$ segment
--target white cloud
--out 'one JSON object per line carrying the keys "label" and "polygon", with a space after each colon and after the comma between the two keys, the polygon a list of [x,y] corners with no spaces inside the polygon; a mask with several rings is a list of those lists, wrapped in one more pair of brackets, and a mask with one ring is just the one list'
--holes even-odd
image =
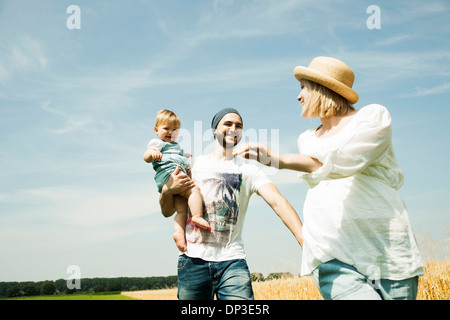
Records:
{"label": "white cloud", "polygon": [[329,56],[334,56],[348,63],[355,72],[356,78],[354,88],[369,88],[373,92],[373,86],[389,86],[398,84],[402,81],[408,81],[414,78],[421,76],[424,82],[426,78],[448,77],[450,74],[450,53],[441,50],[409,51],[392,52],[383,50],[375,51],[369,51],[363,50],[359,51],[351,50],[342,47],[333,51],[329,51]]}
{"label": "white cloud", "polygon": [[413,92],[406,94],[402,95],[402,97],[416,97],[420,96],[437,95],[446,93],[450,92],[450,83],[446,83],[441,85],[440,85],[429,88],[425,88],[417,87]]}
{"label": "white cloud", "polygon": [[68,114],[59,110],[49,107],[50,102],[46,102],[41,105],[41,107],[43,110],[56,115],[63,117],[66,121],[64,127],[60,129],[47,129],[48,132],[56,134],[62,134],[67,133],[81,129],[92,123],[92,118],[87,115],[76,115]]}
{"label": "white cloud", "polygon": [[16,72],[28,72],[38,70],[42,70],[46,68],[48,64],[48,59],[43,52],[42,47],[39,41],[26,37],[20,39],[8,44],[9,45],[2,44],[0,48],[3,57],[0,61],[0,80],[6,80],[5,74],[12,76]]}
{"label": "white cloud", "polygon": [[152,213],[160,212],[158,201],[159,195],[156,190],[148,192],[148,187],[141,191],[131,190],[124,190],[123,192],[105,193],[96,193],[92,194],[87,197],[80,198],[73,207],[68,209],[64,217],[70,224],[87,227],[94,226],[98,226],[119,223],[144,217]]}
{"label": "white cloud", "polygon": [[[104,271],[110,269],[106,260],[111,259],[111,252],[120,256],[128,254],[138,246],[143,247],[152,243],[138,243],[134,240],[144,236],[147,240],[154,232],[167,231],[167,247],[173,248],[171,241],[171,221],[155,214],[159,212],[157,190],[149,190],[150,185],[103,192],[95,192],[71,187],[63,188],[49,187],[21,190],[8,194],[0,194],[0,204],[2,211],[0,218],[0,230],[1,238],[0,255],[6,258],[0,263],[2,271],[2,280],[39,280],[56,278],[60,268],[62,273],[68,264],[82,264],[85,271],[97,267]],[[121,272],[128,273],[122,266]],[[96,276],[105,276],[104,272]]]}
{"label": "white cloud", "polygon": [[[141,233],[148,233],[158,228],[157,224],[151,226],[144,222],[151,214],[160,213],[159,200],[159,195],[153,185],[148,185],[105,192],[91,191],[69,187],[64,188],[48,187],[20,190],[8,194],[4,193],[0,195],[0,203],[3,207],[4,211],[0,218],[2,222],[0,229],[3,243],[18,244],[39,242],[40,243],[53,243],[52,247],[93,245],[111,241]],[[161,215],[161,224],[167,223]],[[20,207],[26,202],[29,206]]]}
{"label": "white cloud", "polygon": [[306,1],[291,0],[279,1],[270,0],[260,1],[244,2],[238,1],[221,0],[213,2],[212,7],[208,6],[199,11],[196,22],[186,26],[174,19],[174,12],[163,12],[154,8],[159,28],[170,38],[168,44],[159,50],[157,56],[152,58],[154,70],[169,64],[173,65],[180,60],[186,60],[193,54],[194,50],[209,43],[221,40],[235,40],[259,37],[278,36],[285,34],[297,34],[299,30],[305,31],[311,28],[308,24],[311,19],[306,15],[301,15],[303,9],[312,5]]}
{"label": "white cloud", "polygon": [[393,45],[411,38],[411,35],[406,35],[408,34],[404,35],[398,35],[382,39],[375,42],[375,46],[381,47],[385,47]]}
{"label": "white cloud", "polygon": [[40,203],[46,208],[41,214],[45,217],[51,217],[74,226],[87,227],[105,224],[120,222],[141,218],[153,213],[160,212],[159,203],[159,193],[153,188],[151,183],[137,187],[102,192],[100,191],[91,191],[84,189],[79,189],[72,187],[42,187],[31,189],[24,189],[18,190],[12,193],[6,193],[0,194],[0,203],[4,204],[35,203]]}
{"label": "white cloud", "polygon": [[8,72],[6,70],[1,63],[1,60],[0,63],[0,82],[2,82],[6,80],[9,76]]}

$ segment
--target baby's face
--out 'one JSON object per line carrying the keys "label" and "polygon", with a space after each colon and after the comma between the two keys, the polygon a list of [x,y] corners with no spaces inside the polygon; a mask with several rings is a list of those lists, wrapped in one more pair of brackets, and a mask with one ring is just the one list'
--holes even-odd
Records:
{"label": "baby's face", "polygon": [[162,140],[166,142],[174,142],[178,139],[179,131],[179,126],[177,126],[169,124],[162,124],[160,125],[155,127],[154,129],[157,136]]}

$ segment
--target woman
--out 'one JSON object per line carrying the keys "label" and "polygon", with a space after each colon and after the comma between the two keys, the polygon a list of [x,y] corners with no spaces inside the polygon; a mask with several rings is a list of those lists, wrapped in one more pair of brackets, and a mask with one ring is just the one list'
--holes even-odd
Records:
{"label": "woman", "polygon": [[324,299],[416,299],[418,276],[423,274],[423,265],[403,201],[397,192],[403,183],[403,174],[395,159],[391,137],[391,118],[386,108],[380,105],[369,105],[357,110],[352,105],[358,101],[358,95],[352,88],[354,80],[354,73],[344,62],[328,57],[317,57],[306,67],[295,67],[294,75],[301,83],[302,90],[298,98],[302,105],[302,115],[307,118],[320,117],[321,125],[300,135],[298,141],[299,154],[278,154],[262,144],[248,143],[234,153],[280,168],[300,171],[299,177],[310,187],[304,205],[304,225],[303,230],[304,242],[301,271],[302,275],[312,275]]}

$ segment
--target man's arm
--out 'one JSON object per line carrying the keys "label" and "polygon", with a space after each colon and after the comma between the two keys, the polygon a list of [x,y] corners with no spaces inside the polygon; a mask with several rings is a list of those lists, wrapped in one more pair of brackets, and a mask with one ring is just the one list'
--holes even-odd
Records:
{"label": "man's arm", "polygon": [[159,200],[160,205],[162,214],[166,217],[170,217],[175,213],[174,200],[174,195],[182,192],[191,188],[195,185],[193,181],[189,178],[189,176],[179,171],[179,167],[177,167],[171,175],[165,185],[163,186]]}
{"label": "man's arm", "polygon": [[294,235],[301,247],[303,247],[302,223],[296,212],[286,199],[283,197],[277,188],[273,183],[265,184],[258,189],[258,194],[266,201],[292,233]]}

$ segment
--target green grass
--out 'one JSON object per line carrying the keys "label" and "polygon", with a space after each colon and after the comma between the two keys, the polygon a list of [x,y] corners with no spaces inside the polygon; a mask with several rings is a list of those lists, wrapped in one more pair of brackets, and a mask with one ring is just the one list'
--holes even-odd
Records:
{"label": "green grass", "polygon": [[124,296],[119,293],[113,294],[83,294],[61,295],[35,296],[23,297],[8,298],[4,300],[136,300],[129,297]]}

